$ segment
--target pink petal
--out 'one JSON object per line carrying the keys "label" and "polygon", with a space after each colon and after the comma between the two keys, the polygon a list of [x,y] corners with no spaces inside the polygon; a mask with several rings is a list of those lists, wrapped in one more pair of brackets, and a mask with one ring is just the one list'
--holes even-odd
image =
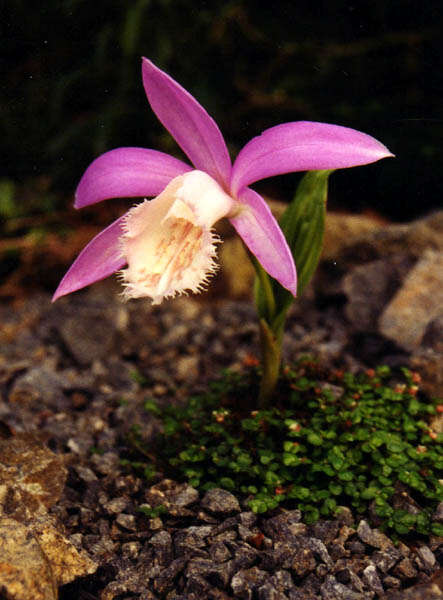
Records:
{"label": "pink petal", "polygon": [[119,238],[123,235],[122,222],[125,215],[114,222],[92,239],[82,251],[66,273],[59,285],[51,301],[53,301],[62,296],[70,293],[107,277],[125,265],[126,260],[122,257]]}
{"label": "pink petal", "polygon": [[143,83],[147,97],[153,110],[160,121],[175,139],[197,169],[205,171],[227,189],[229,182],[231,170],[231,163],[228,151],[222,135],[217,125],[202,106],[182,87],[168,75],[159,69],[148,59],[144,58],[142,64]]}
{"label": "pink petal", "polygon": [[392,155],[386,147],[371,136],[346,127],[321,123],[300,121],[282,124],[266,130],[259,136],[252,139],[240,152],[234,164],[232,172],[231,189],[235,195],[241,188],[259,180],[276,175],[297,171],[334,169],[367,164]]}
{"label": "pink petal", "polygon": [[76,195],[75,207],[79,208],[96,203],[105,199],[121,197],[142,197],[158,195],[172,179],[192,169],[189,165],[167,154],[157,151],[148,149],[131,147],[122,147],[107,152],[100,156],[91,163],[83,175],[77,188]]}
{"label": "pink petal", "polygon": [[240,193],[238,200],[243,207],[238,216],[229,219],[249,249],[256,257],[266,271],[295,296],[297,291],[297,281],[295,264],[292,255],[285,238],[277,222],[273,216],[268,206],[261,196],[249,188],[244,188]]}

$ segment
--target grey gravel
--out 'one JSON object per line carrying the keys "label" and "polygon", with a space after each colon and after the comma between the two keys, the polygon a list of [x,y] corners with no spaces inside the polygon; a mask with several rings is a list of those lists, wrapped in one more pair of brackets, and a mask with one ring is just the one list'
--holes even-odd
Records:
{"label": "grey gravel", "polygon": [[423,545],[418,548],[417,553],[416,561],[419,566],[423,569],[431,571],[434,566],[436,562],[435,556],[428,546]]}
{"label": "grey gravel", "polygon": [[377,529],[371,529],[368,524],[365,520],[361,520],[359,524],[357,529],[357,533],[360,539],[364,542],[369,545],[380,549],[384,549],[392,545],[392,543],[386,535],[381,532]]}
{"label": "grey gravel", "polygon": [[133,531],[137,530],[136,529],[136,520],[134,516],[134,515],[127,514],[121,513],[116,518],[115,522],[119,525],[125,529]]}
{"label": "grey gravel", "polygon": [[392,546],[393,547],[386,547],[386,549],[382,551],[374,552],[372,555],[372,559],[376,567],[383,573],[387,573],[401,558],[401,554],[396,548]]}
{"label": "grey gravel", "polygon": [[443,523],[443,501],[439,503],[436,510],[433,515],[432,520],[438,522]]}
{"label": "grey gravel", "polygon": [[128,504],[128,499],[123,497],[117,497],[104,504],[105,511],[109,514],[117,514],[123,511],[127,508]]}
{"label": "grey gravel", "polygon": [[412,562],[409,558],[404,558],[397,564],[393,571],[395,575],[404,578],[411,579],[417,577],[417,570],[414,566]]}
{"label": "grey gravel", "polygon": [[243,598],[247,600],[252,600],[255,591],[262,587],[268,577],[267,572],[259,569],[257,567],[253,567],[246,570],[243,569],[237,572],[233,577],[231,581],[231,586],[236,598]]}
{"label": "grey gravel", "polygon": [[335,577],[329,574],[326,578],[324,583],[321,587],[321,597],[327,600],[362,600],[367,596],[361,593],[353,591],[348,587],[337,581]]}
{"label": "grey gravel", "polygon": [[397,578],[390,575],[387,575],[383,580],[384,587],[387,588],[396,589],[400,588],[401,584],[401,580]]}
{"label": "grey gravel", "polygon": [[[187,484],[163,479],[150,482],[127,472],[120,460],[129,431],[137,424],[148,446],[159,425],[142,407],[147,395],[166,403],[185,399],[189,393],[200,390],[223,368],[241,369],[243,358],[256,352],[258,339],[254,311],[249,303],[228,302],[213,306],[178,301],[155,308],[137,302],[122,306],[113,294],[92,291],[62,301],[51,307],[47,296],[31,301],[15,312],[0,310],[0,322],[16,324],[32,315],[33,327],[0,347],[0,419],[15,430],[40,430],[57,452],[66,455],[70,474],[63,497],[52,512],[62,521],[68,535],[78,549],[88,553],[100,566],[98,574],[60,589],[60,600],[103,598],[115,600],[179,600],[250,598],[254,600],[322,600],[326,598],[373,599],[385,592],[388,600],[400,598],[429,599],[443,559],[443,547],[437,539],[396,545],[389,537],[344,507],[338,517],[307,526],[300,511],[277,509],[268,515],[255,515],[235,493],[215,489],[203,494]],[[337,311],[329,308],[321,313],[305,311],[303,320],[291,314],[285,351],[289,359],[316,346],[323,348],[326,364],[335,351],[329,344],[337,332],[341,348],[346,347],[342,321],[337,325]],[[90,328],[89,344],[83,356],[72,323],[78,319],[87,324],[99,317],[103,322],[97,329]],[[343,359],[353,367],[370,366],[361,356]],[[163,507],[160,516],[149,516],[137,509],[142,505],[147,510]],[[443,509],[441,505],[432,518],[442,522]],[[20,409],[12,411],[11,406],[20,399]],[[101,347],[94,346],[94,330]],[[141,386],[135,372],[146,379]],[[421,596],[411,596],[413,589],[420,590]],[[338,397],[341,389],[330,390]]]}
{"label": "grey gravel", "polygon": [[208,491],[203,498],[201,504],[204,509],[214,514],[224,515],[234,513],[240,512],[240,507],[238,499],[234,495],[227,491],[219,488],[215,488]]}
{"label": "grey gravel", "polygon": [[375,566],[370,564],[363,570],[362,577],[363,581],[369,589],[374,591],[376,594],[381,595],[384,593],[384,590]]}

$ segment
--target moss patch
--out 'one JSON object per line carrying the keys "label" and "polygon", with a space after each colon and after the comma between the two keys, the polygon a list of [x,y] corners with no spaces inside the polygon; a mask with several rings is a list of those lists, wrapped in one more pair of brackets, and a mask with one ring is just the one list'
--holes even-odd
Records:
{"label": "moss patch", "polygon": [[261,513],[282,505],[300,508],[307,523],[335,515],[342,505],[350,507],[356,515],[369,517],[381,527],[403,535],[410,533],[443,535],[443,526],[430,520],[432,513],[443,496],[441,480],[443,464],[442,435],[431,431],[430,420],[441,408],[441,401],[427,399],[418,388],[419,376],[403,368],[394,374],[387,366],[356,375],[339,371],[327,372],[311,360],[304,360],[295,366],[284,370],[273,407],[269,410],[254,410],[258,377],[254,369],[245,374],[225,373],[221,379],[213,383],[205,395],[192,397],[186,407],[160,407],[151,399],[146,400],[146,410],[155,414],[162,421],[163,435],[159,437],[156,455],[161,457],[162,465],[138,463],[147,475],[166,468],[175,478],[185,480],[200,490],[221,487],[244,495],[253,511]]}

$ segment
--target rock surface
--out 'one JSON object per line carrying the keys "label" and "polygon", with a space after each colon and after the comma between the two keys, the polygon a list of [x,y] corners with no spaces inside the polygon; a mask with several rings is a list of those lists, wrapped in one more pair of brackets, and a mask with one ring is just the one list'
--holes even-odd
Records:
{"label": "rock surface", "polygon": [[429,324],[443,316],[443,252],[437,252],[428,250],[404,278],[400,288],[393,298],[386,306],[380,319],[379,328],[382,334],[391,339],[407,350],[413,350],[419,347]]}
{"label": "rock surface", "polygon": [[62,458],[44,447],[37,438],[25,433],[0,439],[0,589],[6,600],[57,600],[59,586],[69,583],[77,578],[95,573],[97,566],[84,551],[79,552],[63,533],[63,528],[54,516],[48,515],[47,511],[59,500],[64,488],[67,472]]}
{"label": "rock surface", "polygon": [[25,521],[46,513],[47,509],[58,501],[64,488],[67,472],[62,458],[43,446],[37,438],[24,432],[11,438],[0,439],[0,513],[16,520]]}

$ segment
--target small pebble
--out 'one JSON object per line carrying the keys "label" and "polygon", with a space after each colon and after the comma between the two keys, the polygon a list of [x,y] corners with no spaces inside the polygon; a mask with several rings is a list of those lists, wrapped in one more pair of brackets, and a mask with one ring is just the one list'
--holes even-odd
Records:
{"label": "small pebble", "polygon": [[363,571],[362,575],[362,579],[369,589],[379,595],[384,594],[384,589],[381,582],[375,566],[373,565],[368,565]]}
{"label": "small pebble", "polygon": [[430,571],[434,566],[436,562],[435,556],[431,550],[427,546],[423,545],[417,551],[417,556],[416,561],[419,567],[426,570]]}
{"label": "small pebble", "polygon": [[438,504],[437,508],[432,517],[432,520],[436,522],[443,523],[443,501]]}
{"label": "small pebble", "polygon": [[139,555],[141,547],[141,543],[134,541],[133,541],[122,544],[122,555],[128,558],[135,559]]}
{"label": "small pebble", "polygon": [[90,468],[79,465],[78,465],[74,467],[74,468],[80,478],[81,479],[87,483],[90,483],[97,480],[98,479],[95,473]]}
{"label": "small pebble", "polygon": [[128,505],[128,500],[123,497],[117,497],[104,504],[103,508],[105,509],[108,514],[116,514],[120,513],[126,509]]}
{"label": "small pebble", "polygon": [[129,514],[120,513],[116,518],[115,521],[118,525],[126,529],[131,531],[135,531],[137,529],[136,520],[134,516]]}
{"label": "small pebble", "polygon": [[202,499],[201,504],[204,509],[214,514],[227,514],[240,512],[240,506],[236,497],[228,491],[219,488],[215,488],[208,491]]}
{"label": "small pebble", "polygon": [[150,530],[153,531],[157,531],[162,529],[163,527],[163,523],[161,518],[159,517],[154,517],[156,518],[149,519],[148,524]]}
{"label": "small pebble", "polygon": [[397,589],[399,589],[401,585],[401,582],[398,578],[388,575],[383,579],[383,583],[386,588]]}
{"label": "small pebble", "polygon": [[412,562],[409,558],[405,558],[399,562],[395,567],[393,573],[398,576],[402,578],[413,578],[417,576],[417,571]]}
{"label": "small pebble", "polygon": [[368,524],[365,520],[361,520],[359,524],[357,529],[357,533],[361,540],[365,543],[369,545],[380,549],[384,549],[388,546],[392,546],[392,543],[386,535],[381,532],[377,529],[371,529]]}

